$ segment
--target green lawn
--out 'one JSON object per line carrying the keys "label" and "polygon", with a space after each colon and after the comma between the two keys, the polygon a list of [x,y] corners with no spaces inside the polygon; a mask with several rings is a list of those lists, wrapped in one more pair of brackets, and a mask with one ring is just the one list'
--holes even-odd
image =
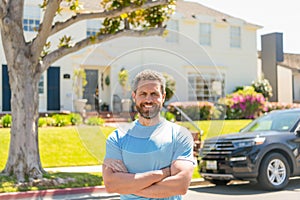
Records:
{"label": "green lawn", "polygon": [[44,178],[48,179],[49,180],[53,180],[59,178],[64,178],[62,179],[70,178],[70,177],[76,180],[73,182],[66,183],[55,186],[51,184],[47,184],[46,186],[40,185],[33,186],[27,185],[16,185],[16,179],[13,177],[4,176],[0,176],[0,193],[9,192],[30,191],[42,190],[49,189],[55,189],[60,188],[58,189],[67,188],[86,187],[103,185],[102,173],[46,173],[48,174],[44,174]]}
{"label": "green lawn", "polygon": [[[110,127],[84,126],[62,127],[39,128],[39,142],[41,159],[43,167],[73,166],[88,165],[97,165],[102,163],[105,151],[105,141],[107,137],[115,128]],[[204,132],[202,139],[232,132],[236,132],[252,121],[250,120],[231,120],[219,121],[201,121],[195,122]],[[45,175],[46,178],[69,177],[75,178],[77,182],[57,186],[58,188],[75,187],[94,186],[103,184],[102,181],[102,173],[50,173]],[[44,187],[15,187],[15,180],[13,177],[0,176],[0,192],[10,192],[19,191],[38,190],[47,189]],[[1,128],[0,131],[0,169],[4,168],[7,158],[9,146],[9,129]],[[181,124],[187,127],[192,131],[196,130],[189,122],[184,122],[179,124]],[[200,176],[196,167],[192,178],[199,178]],[[48,189],[56,187],[49,186]]]}
{"label": "green lawn", "polygon": [[[89,165],[97,165],[102,163],[105,152],[105,141],[109,133],[110,133],[115,129],[111,127],[87,126],[71,126],[65,127],[56,128],[58,127],[40,128],[39,131],[39,140],[41,160],[43,167],[72,166]],[[204,132],[202,139],[215,136],[226,133],[236,132],[252,121],[250,120],[224,120],[222,121],[216,120],[214,121],[199,121],[195,122]],[[0,131],[0,169],[3,169],[7,159],[9,146],[9,129],[1,128]],[[179,124],[181,124],[187,127],[191,130],[196,130],[189,122],[184,122]]]}
{"label": "green lawn", "polygon": [[[194,123],[204,131],[203,135],[202,136],[202,140],[212,137],[224,134],[237,132],[251,122],[253,120],[213,120],[209,121],[198,121]],[[194,131],[196,130],[192,125],[190,122],[182,122],[178,124],[180,124],[188,128],[192,131]]]}
{"label": "green lawn", "polygon": [[[63,127],[59,128],[55,127],[45,128],[39,128],[39,141],[41,161],[43,167],[69,166],[92,165],[97,165],[102,163],[104,155],[105,149],[105,140],[108,134],[112,132],[115,128],[108,127],[88,126],[72,126],[68,127]],[[9,129],[0,128],[0,169],[3,169],[8,156],[9,142]]]}

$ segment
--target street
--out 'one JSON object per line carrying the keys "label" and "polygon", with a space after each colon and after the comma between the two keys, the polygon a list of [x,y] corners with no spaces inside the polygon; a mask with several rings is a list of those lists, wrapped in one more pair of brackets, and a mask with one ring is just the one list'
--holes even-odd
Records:
{"label": "street", "polygon": [[228,199],[233,200],[237,199],[250,200],[256,199],[271,200],[280,200],[284,199],[293,200],[298,200],[300,195],[300,177],[297,177],[290,180],[289,184],[284,190],[280,191],[264,191],[260,189],[258,185],[253,185],[246,183],[242,183],[233,185],[223,186],[199,186],[191,187],[186,196],[185,194],[184,200],[199,200],[197,199],[206,200],[224,200]]}
{"label": "street", "polygon": [[[267,200],[282,200],[283,198],[287,200],[299,200],[300,194],[300,177],[296,177],[290,179],[288,186],[284,190],[278,191],[264,191],[257,185],[248,184],[247,182],[233,182],[226,186],[205,185],[193,186],[190,187],[187,193],[183,198],[183,200],[241,200],[239,199],[246,200],[260,199]],[[93,200],[97,199],[116,200],[120,199],[118,194],[97,193],[99,194],[80,194],[46,197],[41,199],[48,200]]]}

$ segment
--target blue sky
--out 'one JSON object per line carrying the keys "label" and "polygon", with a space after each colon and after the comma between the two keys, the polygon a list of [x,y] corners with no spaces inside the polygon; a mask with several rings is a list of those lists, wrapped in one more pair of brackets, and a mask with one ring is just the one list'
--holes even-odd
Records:
{"label": "blue sky", "polygon": [[206,6],[235,17],[240,18],[248,22],[263,26],[263,28],[257,31],[257,46],[260,50],[260,41],[261,35],[270,33],[275,32],[279,32],[283,33],[283,44],[285,53],[300,53],[300,0],[278,0],[274,1],[264,0],[190,0],[198,2]]}

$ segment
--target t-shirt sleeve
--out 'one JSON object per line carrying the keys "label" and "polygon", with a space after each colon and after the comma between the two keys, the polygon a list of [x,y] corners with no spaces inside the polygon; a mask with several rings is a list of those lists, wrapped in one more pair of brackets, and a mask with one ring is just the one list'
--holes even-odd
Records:
{"label": "t-shirt sleeve", "polygon": [[118,130],[116,130],[110,134],[106,141],[106,152],[105,159],[109,158],[111,159],[115,159],[122,160],[122,155],[119,143],[118,134]]}
{"label": "t-shirt sleeve", "polygon": [[180,126],[179,131],[177,134],[175,146],[175,150],[173,158],[173,161],[178,160],[187,160],[192,162],[195,164],[194,162],[193,149],[194,144],[192,134],[185,128]]}

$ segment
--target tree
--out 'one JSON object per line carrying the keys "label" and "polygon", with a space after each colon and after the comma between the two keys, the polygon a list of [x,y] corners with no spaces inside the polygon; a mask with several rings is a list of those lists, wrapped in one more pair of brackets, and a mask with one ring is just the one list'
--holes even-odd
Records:
{"label": "tree", "polygon": [[[29,41],[26,41],[23,28],[23,9],[25,4],[25,0],[0,0],[0,25],[2,42],[6,58],[8,69],[9,80],[11,91],[11,102],[12,120],[9,156],[3,172],[8,175],[15,175],[19,182],[25,181],[25,177],[29,177],[29,180],[41,178],[44,171],[41,165],[38,144],[38,127],[37,123],[39,114],[38,110],[39,106],[38,84],[42,74],[48,69],[51,64],[63,57],[93,44],[96,44],[124,36],[132,36],[139,37],[143,36],[162,35],[164,31],[163,22],[172,14],[175,4],[174,0],[104,0],[101,1],[102,10],[90,12],[81,12],[80,7],[79,0],[43,0],[40,6],[43,11],[43,16],[40,24],[36,29],[36,36]],[[72,38],[66,35],[59,39],[59,45],[56,49],[50,46],[49,37],[80,21],[96,18],[104,18],[103,27],[96,35],[82,40],[74,44],[71,44]],[[66,7],[74,12],[73,16],[64,21],[56,21],[55,16],[63,12]],[[82,1],[83,4],[90,1]]]}

